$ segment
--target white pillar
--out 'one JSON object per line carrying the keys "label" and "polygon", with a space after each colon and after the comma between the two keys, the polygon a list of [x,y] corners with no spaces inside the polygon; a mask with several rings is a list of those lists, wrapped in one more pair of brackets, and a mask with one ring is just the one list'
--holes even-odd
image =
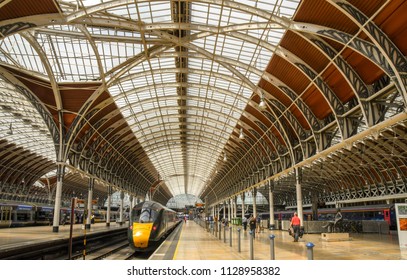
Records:
{"label": "white pillar", "polygon": [[237,218],[237,195],[233,198],[234,212],[234,217]]}
{"label": "white pillar", "polygon": [[87,211],[88,212],[87,216],[86,223],[85,227],[89,229],[91,226],[92,208],[93,189],[94,187],[94,178],[89,178],[88,196]]}
{"label": "white pillar", "polygon": [[257,208],[256,204],[257,190],[258,189],[254,188],[252,193],[253,195],[253,215],[256,219],[257,215]]}
{"label": "white pillar", "polygon": [[274,213],[274,197],[273,188],[274,190],[273,182],[270,182],[269,185],[269,204],[270,222],[270,228],[275,228]]}
{"label": "white pillar", "polygon": [[298,217],[299,217],[301,222],[301,226],[303,226],[303,210],[302,199],[301,180],[301,169],[297,168],[295,169],[296,183],[296,189],[297,207],[297,211]]}
{"label": "white pillar", "polygon": [[245,193],[244,192],[241,194],[241,198],[242,204],[241,202],[242,208],[242,220],[245,215],[245,206],[244,201],[245,197]]}
{"label": "white pillar", "polygon": [[231,219],[231,211],[232,213],[231,209],[232,211],[231,207],[232,209],[231,200],[230,198],[227,204],[228,204],[228,220],[230,223]]}
{"label": "white pillar", "polygon": [[122,225],[124,221],[123,216],[123,210],[124,196],[124,192],[122,191],[120,191],[120,205],[119,203],[120,213],[119,224]]}
{"label": "white pillar", "polygon": [[230,220],[232,220],[235,216],[235,206],[233,204],[233,199],[231,196],[230,201]]}
{"label": "white pillar", "polygon": [[110,186],[108,186],[108,190],[107,205],[107,211],[106,222],[106,226],[110,226],[111,214],[111,201],[112,187]]}
{"label": "white pillar", "polygon": [[63,165],[58,163],[57,168],[57,180],[56,193],[54,209],[53,220],[53,232],[57,232],[59,231],[60,211],[62,196],[62,188],[63,180],[65,169]]}

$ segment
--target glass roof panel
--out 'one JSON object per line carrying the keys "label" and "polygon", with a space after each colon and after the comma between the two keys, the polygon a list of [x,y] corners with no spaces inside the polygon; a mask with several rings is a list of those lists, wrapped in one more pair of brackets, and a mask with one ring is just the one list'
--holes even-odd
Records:
{"label": "glass roof panel", "polygon": [[28,41],[18,34],[7,37],[0,42],[0,53],[4,55],[0,56],[1,60],[8,64],[11,64],[19,68],[23,68],[31,71],[39,73],[42,75],[45,71],[42,63],[40,57],[33,48]]}
{"label": "glass roof panel", "polygon": [[56,156],[55,147],[48,128],[40,115],[28,100],[12,85],[4,79],[0,77],[0,139],[5,139],[11,143],[15,143],[19,147],[21,147],[46,158],[51,161],[56,161]]}

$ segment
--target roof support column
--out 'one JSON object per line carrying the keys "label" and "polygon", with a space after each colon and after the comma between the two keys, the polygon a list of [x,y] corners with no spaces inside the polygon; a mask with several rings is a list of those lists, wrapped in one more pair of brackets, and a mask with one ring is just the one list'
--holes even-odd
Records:
{"label": "roof support column", "polygon": [[132,195],[130,197],[130,208],[132,209],[136,204],[136,197]]}
{"label": "roof support column", "polygon": [[56,192],[55,203],[53,219],[53,232],[57,232],[59,231],[60,213],[62,190],[63,179],[65,171],[65,167],[62,163],[58,163],[57,166],[57,181]]}
{"label": "roof support column", "polygon": [[232,216],[231,217],[232,213],[232,199],[230,198],[228,202],[228,221],[230,224],[231,220]]}
{"label": "roof support column", "polygon": [[109,184],[108,188],[107,201],[107,209],[106,222],[106,226],[108,227],[110,226],[111,206],[111,198],[112,192],[112,188]]}
{"label": "roof support column", "polygon": [[[208,196],[205,196],[204,203],[204,209],[205,217],[209,222],[208,217],[210,216],[209,212],[210,214],[210,209],[208,203]],[[212,217],[214,216],[213,213],[213,209],[212,212]]]}
{"label": "roof support column", "polygon": [[318,199],[317,192],[315,191],[313,191],[311,195],[312,209],[312,220],[318,220]]}
{"label": "roof support column", "polygon": [[302,179],[301,172],[301,168],[295,168],[296,182],[296,189],[297,207],[297,211],[298,217],[299,217],[301,222],[301,226],[303,226],[303,214],[302,195],[301,183]]}
{"label": "roof support column", "polygon": [[234,218],[237,218],[237,195],[236,195],[233,200],[234,208]]}
{"label": "roof support column", "polygon": [[226,215],[226,203],[224,200],[223,205],[223,217],[221,218],[225,219]]}
{"label": "roof support column", "polygon": [[92,205],[93,191],[95,178],[89,178],[88,195],[87,213],[86,218],[86,223],[85,228],[90,230],[91,226],[92,209]]}
{"label": "roof support column", "polygon": [[257,188],[255,187],[252,192],[253,198],[252,207],[253,205],[253,217],[257,218],[257,207],[256,202],[257,192]]}
{"label": "roof support column", "polygon": [[119,202],[120,214],[119,223],[121,226],[124,222],[123,211],[124,213],[123,209],[124,201],[124,195],[125,197],[123,190],[121,190],[120,193],[120,204]]}
{"label": "roof support column", "polygon": [[242,208],[242,219],[244,218],[245,214],[245,205],[244,201],[245,197],[245,193],[244,192],[241,194],[241,198],[242,204],[241,202]]}
{"label": "roof support column", "polygon": [[274,229],[275,228],[274,211],[274,192],[273,194],[274,188],[274,181],[270,181],[269,184],[269,204],[270,222],[269,220],[270,225],[269,227],[270,229]]}

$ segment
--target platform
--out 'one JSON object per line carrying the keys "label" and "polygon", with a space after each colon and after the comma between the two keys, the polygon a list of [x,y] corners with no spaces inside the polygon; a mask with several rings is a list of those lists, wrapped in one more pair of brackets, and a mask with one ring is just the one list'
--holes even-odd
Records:
{"label": "platform", "polygon": [[[320,234],[306,234],[297,242],[293,242],[293,238],[286,231],[276,230],[266,230],[257,234],[254,243],[254,260],[270,260],[270,234],[276,235],[274,241],[275,249],[275,260],[307,260],[307,252],[306,243],[311,242],[315,245],[313,254],[315,260],[407,260],[407,250],[400,250],[397,235],[389,234],[350,234],[351,240],[336,242],[335,241],[327,242],[322,241]],[[221,240],[193,221],[189,221],[183,224],[178,244],[173,257],[174,260],[246,260],[250,259],[249,242],[249,232],[241,231],[241,253],[238,252],[237,241],[238,234],[236,225],[232,230],[232,247],[230,247],[229,238],[229,230],[226,231],[226,243],[222,235]]]}
{"label": "platform", "polygon": [[[347,241],[329,242],[323,241],[320,234],[306,234],[297,242],[293,242],[293,238],[286,231],[276,230],[265,230],[257,234],[254,243],[254,260],[270,260],[270,235],[274,234],[275,260],[307,260],[307,254],[306,243],[311,242],[315,245],[313,255],[315,260],[407,260],[407,250],[400,250],[397,235],[393,234],[350,234],[351,240]],[[221,240],[194,221],[187,221],[174,231],[150,259],[159,260],[250,260],[250,235],[248,231],[241,231],[241,252],[238,252],[237,242],[238,234],[236,225],[232,229],[232,248],[229,241],[230,229],[226,229],[226,242],[224,242],[223,229]],[[52,227],[44,226],[0,229],[0,251],[27,245],[45,243],[54,240],[69,238],[70,225],[60,226],[58,233],[52,232]],[[114,223],[108,228],[104,223],[92,225],[90,230],[86,229],[86,234],[90,234],[105,231],[115,230],[127,226]],[[73,236],[83,236],[85,232],[81,225],[74,225]]]}

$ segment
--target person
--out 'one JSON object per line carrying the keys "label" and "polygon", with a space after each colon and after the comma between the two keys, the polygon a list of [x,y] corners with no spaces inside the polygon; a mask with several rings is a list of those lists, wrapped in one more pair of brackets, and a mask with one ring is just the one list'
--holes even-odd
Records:
{"label": "person", "polygon": [[252,215],[251,214],[249,221],[249,226],[251,233],[252,231],[253,238],[255,238],[256,222],[256,218]]}
{"label": "person", "polygon": [[67,218],[66,220],[66,214],[65,213],[63,214],[62,215],[60,224],[64,226],[66,223]]}
{"label": "person", "polygon": [[187,216],[185,214],[184,219],[185,224],[187,221]]}
{"label": "person", "polygon": [[294,215],[291,220],[290,227],[292,227],[294,232],[293,236],[294,238],[294,242],[298,242],[298,240],[300,232],[300,219],[297,215],[297,212],[295,212]]}
{"label": "person", "polygon": [[247,225],[248,221],[246,217],[244,216],[243,215],[242,222],[242,223],[244,231],[248,230],[247,229]]}
{"label": "person", "polygon": [[51,212],[49,215],[49,225],[52,226],[53,224],[53,215]]}
{"label": "person", "polygon": [[261,219],[260,215],[257,215],[256,222],[256,232],[259,233],[260,233],[261,229]]}

